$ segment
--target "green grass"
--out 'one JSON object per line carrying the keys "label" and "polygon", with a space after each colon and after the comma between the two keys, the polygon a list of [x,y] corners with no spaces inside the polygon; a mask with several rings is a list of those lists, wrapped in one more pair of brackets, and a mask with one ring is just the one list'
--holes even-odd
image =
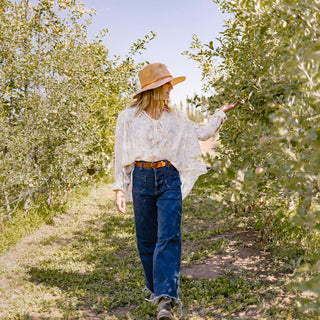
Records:
{"label": "green grass", "polygon": [[[155,319],[156,307],[143,299],[148,296],[144,291],[144,283],[141,266],[136,247],[132,204],[128,205],[128,214],[122,215],[115,210],[114,199],[109,186],[99,184],[78,200],[66,215],[56,220],[49,232],[40,228],[38,237],[33,237],[31,242],[20,242],[16,248],[21,254],[10,263],[10,253],[0,258],[7,263],[0,266],[0,319],[133,319],[142,320]],[[292,288],[288,268],[282,267],[282,261],[275,258],[268,264],[268,271],[276,279],[271,281],[254,272],[223,270],[216,278],[206,279],[189,278],[185,275],[181,275],[180,296],[183,302],[183,314],[176,308],[176,315],[182,319],[315,319],[319,316],[312,312],[306,313],[299,310],[298,303],[308,299]],[[183,228],[183,268],[189,268],[206,263],[212,259],[221,259],[233,250],[250,247],[247,239],[238,237],[238,234],[243,234],[244,228],[236,228],[237,222],[230,223],[231,217],[224,217],[213,200],[191,196],[184,203]],[[259,246],[259,241],[253,242],[250,237],[250,245]]]}
{"label": "green grass", "polygon": [[36,203],[32,206],[30,210],[26,212],[22,209],[15,212],[12,216],[10,220],[5,220],[2,232],[0,232],[0,254],[2,254],[12,247],[19,241],[37,230],[44,225],[53,225],[56,217],[64,213],[75,203],[79,202],[81,198],[85,197],[91,188],[90,186],[75,187],[67,197],[68,200],[55,205],[47,206],[45,199],[38,199]]}

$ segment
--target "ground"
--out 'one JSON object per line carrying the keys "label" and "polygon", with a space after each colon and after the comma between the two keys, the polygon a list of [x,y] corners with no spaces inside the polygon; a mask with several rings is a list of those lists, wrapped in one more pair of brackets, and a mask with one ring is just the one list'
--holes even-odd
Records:
{"label": "ground", "polygon": [[[141,266],[136,249],[132,206],[129,203],[128,214],[122,215],[115,210],[112,186],[102,183],[97,183],[84,195],[76,200],[67,212],[56,217],[51,225],[45,225],[21,241],[0,257],[0,319],[134,319],[141,320],[153,319],[157,308],[143,299],[148,297],[145,292]],[[182,227],[183,247],[180,297],[183,302],[182,315],[176,307],[177,318],[184,319],[319,319],[318,315],[303,311],[298,307],[309,298],[292,287],[293,269],[287,266],[264,247],[259,234],[255,231],[238,223],[233,217],[221,217],[214,201],[191,194],[184,202],[184,211]],[[204,152],[212,152],[213,139],[201,145]]]}
{"label": "ground", "polygon": [[202,154],[203,153],[207,153],[212,154],[214,153],[214,145],[216,140],[214,140],[216,139],[212,137],[210,138],[209,139],[205,141],[201,141],[200,145],[201,149]]}

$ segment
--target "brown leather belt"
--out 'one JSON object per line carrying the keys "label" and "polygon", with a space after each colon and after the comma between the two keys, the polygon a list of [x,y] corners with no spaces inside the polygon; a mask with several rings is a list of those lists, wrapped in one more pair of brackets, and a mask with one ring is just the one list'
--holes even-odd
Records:
{"label": "brown leather belt", "polygon": [[166,166],[167,164],[169,165],[173,165],[168,161],[167,161],[161,160],[163,161],[150,162],[136,161],[135,164],[136,166],[141,167],[141,164],[143,168],[160,168]]}

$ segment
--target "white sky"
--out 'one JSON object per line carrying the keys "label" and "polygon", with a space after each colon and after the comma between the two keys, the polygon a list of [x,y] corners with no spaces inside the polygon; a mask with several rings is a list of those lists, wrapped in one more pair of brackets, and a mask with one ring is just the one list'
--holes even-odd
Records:
{"label": "white sky", "polygon": [[[186,81],[177,85],[171,93],[171,101],[178,104],[188,96],[192,97],[194,93],[201,93],[201,72],[196,62],[180,54],[188,49],[192,40],[192,34],[197,34],[200,40],[205,43],[213,41],[214,45],[219,45],[215,39],[223,29],[224,22],[227,18],[211,0],[130,0],[81,0],[85,7],[96,8],[96,14],[93,19],[93,23],[89,28],[89,36],[98,35],[100,30],[107,28],[109,33],[104,42],[111,56],[115,54],[123,57],[128,51],[133,42],[152,31],[158,34],[156,38],[147,46],[147,50],[143,54],[136,58],[137,62],[147,61],[151,62],[161,62],[166,64],[173,77],[183,75],[187,77]],[[33,4],[38,0],[31,0]]]}
{"label": "white sky", "polygon": [[178,104],[188,96],[201,92],[201,72],[196,62],[180,54],[188,49],[192,40],[192,34],[196,33],[202,42],[207,43],[212,40],[215,46],[219,43],[215,40],[223,29],[224,22],[227,18],[211,0],[138,0],[134,1],[126,0],[82,0],[86,7],[94,7],[97,13],[89,30],[90,35],[97,34],[101,29],[108,28],[109,34],[105,39],[104,43],[111,53],[123,56],[128,52],[131,44],[151,31],[157,33],[156,38],[147,46],[147,50],[136,61],[162,62],[166,65],[173,76],[185,75],[187,78],[185,82],[177,85],[171,93],[171,101]]}

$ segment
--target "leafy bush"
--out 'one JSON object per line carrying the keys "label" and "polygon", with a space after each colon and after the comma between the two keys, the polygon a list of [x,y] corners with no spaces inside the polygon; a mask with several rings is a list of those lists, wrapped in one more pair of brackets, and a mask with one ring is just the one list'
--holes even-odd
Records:
{"label": "leafy bush", "polygon": [[0,11],[0,105],[0,124],[1,128],[0,141],[0,217],[3,221],[17,209],[28,209],[37,202],[43,205],[56,205],[63,202],[63,196],[74,186],[89,180],[91,175],[102,169],[107,170],[112,157],[114,128],[117,115],[125,106],[135,87],[134,77],[135,73],[134,56],[154,35],[148,36],[134,44],[126,57],[122,61],[118,56],[110,60],[107,49],[101,41],[108,31],[104,30],[93,40],[88,40],[87,28],[93,13],[75,0],[41,0],[34,7],[27,1],[13,2],[6,0],[1,0]]}
{"label": "leafy bush", "polygon": [[[228,114],[229,119],[220,135],[223,146],[219,151],[222,157],[212,160],[212,165],[215,169],[211,176],[209,193],[222,192],[224,203],[236,211],[245,204],[254,208],[251,214],[255,216],[257,223],[270,239],[287,249],[294,247],[296,255],[302,248],[305,256],[299,260],[314,262],[319,260],[320,192],[320,120],[320,97],[319,92],[320,84],[319,35],[320,31],[318,2],[313,0],[293,1],[227,1],[213,1],[219,3],[222,9],[232,15],[221,35],[219,47],[214,48],[212,42],[204,44],[194,35],[191,51],[184,53],[201,64],[206,89],[214,91],[209,100],[211,110],[227,102],[241,101],[241,106]],[[315,278],[308,287],[318,293],[320,292],[320,281]],[[319,269],[315,266],[313,272]]]}

